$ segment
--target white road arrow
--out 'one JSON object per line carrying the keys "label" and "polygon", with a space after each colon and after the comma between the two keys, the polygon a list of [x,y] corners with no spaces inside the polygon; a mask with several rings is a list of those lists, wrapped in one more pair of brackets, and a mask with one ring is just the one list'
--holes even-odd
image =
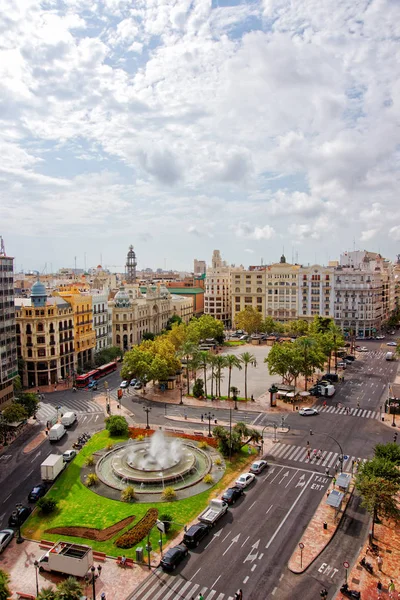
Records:
{"label": "white road arrow", "polygon": [[33,462],[41,455],[41,451],[38,451],[34,457],[32,458],[30,462],[32,463]]}
{"label": "white road arrow", "polygon": [[248,561],[254,562],[253,561],[257,558],[258,554],[258,551],[256,551],[258,548],[260,541],[259,539],[257,542],[253,544],[250,551],[248,555],[243,562],[244,563]]}
{"label": "white road arrow", "polygon": [[222,532],[222,530],[220,530],[214,534],[213,535],[212,539],[210,541],[205,547],[206,548],[210,545],[215,538],[220,537],[220,536]]}
{"label": "white road arrow", "polygon": [[239,533],[238,535],[233,538],[231,543],[228,547],[223,554],[223,556],[226,554],[234,543],[238,542],[240,535]]}
{"label": "white road arrow", "polygon": [[295,487],[297,488],[298,487],[303,487],[305,484],[305,476],[303,473],[299,479],[299,480],[296,485]]}
{"label": "white road arrow", "polygon": [[284,473],[281,480],[280,480],[279,484],[282,483],[282,482],[285,478],[289,476],[289,471],[288,471]]}

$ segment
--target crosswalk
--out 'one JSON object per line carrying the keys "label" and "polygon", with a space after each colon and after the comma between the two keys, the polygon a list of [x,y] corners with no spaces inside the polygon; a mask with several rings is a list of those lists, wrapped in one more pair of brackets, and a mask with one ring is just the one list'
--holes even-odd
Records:
{"label": "crosswalk", "polygon": [[[330,469],[336,466],[339,461],[339,453],[331,451],[321,451],[321,457],[318,459],[312,449],[303,446],[280,443],[276,443],[272,448],[268,454],[280,460],[286,460],[323,467],[326,469]],[[343,466],[343,471],[351,471],[352,463],[360,459],[357,457],[348,455],[344,455]],[[363,458],[361,462],[365,462],[367,460]]]}
{"label": "crosswalk", "polygon": [[319,413],[342,414],[348,416],[368,418],[371,419],[380,419],[381,413],[378,411],[371,410],[359,408],[349,408],[341,406],[340,407],[332,406],[318,407]]}
{"label": "crosswalk", "polygon": [[[67,400],[63,400],[58,411],[59,415],[68,411],[72,411],[78,414],[97,413],[101,413],[103,412],[100,406],[93,401],[82,398],[68,398]],[[36,414],[38,420],[43,421],[47,421],[52,419],[57,416],[57,408],[48,402],[41,400],[39,406],[39,408]]]}
{"label": "crosswalk", "polygon": [[223,593],[219,593],[217,590],[208,588],[179,576],[171,576],[158,569],[152,573],[140,587],[130,595],[128,600],[176,600],[177,597],[180,600],[190,600],[196,597],[200,594],[204,597],[204,600],[234,600],[235,592],[231,595]]}

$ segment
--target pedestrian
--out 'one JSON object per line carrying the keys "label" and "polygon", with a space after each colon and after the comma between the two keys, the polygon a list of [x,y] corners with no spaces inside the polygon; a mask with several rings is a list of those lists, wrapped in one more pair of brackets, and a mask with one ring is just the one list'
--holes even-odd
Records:
{"label": "pedestrian", "polygon": [[335,489],[336,481],[336,477],[333,477],[332,481],[333,487],[333,489]]}
{"label": "pedestrian", "polygon": [[323,404],[324,407],[328,406],[327,405],[327,401],[325,400]]}
{"label": "pedestrian", "polygon": [[204,422],[204,418],[202,413],[201,416],[201,422]]}
{"label": "pedestrian", "polygon": [[238,600],[242,600],[243,598],[243,594],[242,589],[239,589],[238,592]]}
{"label": "pedestrian", "polygon": [[199,600],[204,600],[204,596],[200,593],[199,592],[198,599]]}
{"label": "pedestrian", "polygon": [[381,593],[382,591],[382,584],[379,580],[377,584],[377,588],[378,600],[380,600],[382,597]]}
{"label": "pedestrian", "polygon": [[377,560],[378,570],[382,572],[383,560],[380,554],[378,554]]}
{"label": "pedestrian", "polygon": [[357,408],[360,408],[360,404],[361,403],[357,402]]}
{"label": "pedestrian", "polygon": [[325,473],[325,475],[329,477],[330,475],[330,473],[329,468],[326,468]]}
{"label": "pedestrian", "polygon": [[252,393],[251,396],[251,401],[254,402],[254,397]]}
{"label": "pedestrian", "polygon": [[106,600],[106,596],[105,592],[102,592],[101,595],[101,600]]}
{"label": "pedestrian", "polygon": [[392,579],[390,579],[390,582],[388,586],[389,598],[394,598],[395,587],[394,583]]}

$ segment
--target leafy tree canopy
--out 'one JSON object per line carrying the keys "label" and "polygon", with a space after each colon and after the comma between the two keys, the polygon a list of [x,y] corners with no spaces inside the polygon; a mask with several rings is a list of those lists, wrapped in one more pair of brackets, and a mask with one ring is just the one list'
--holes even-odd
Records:
{"label": "leafy tree canopy", "polygon": [[25,392],[27,393],[22,393],[16,398],[15,403],[18,404],[25,409],[27,416],[30,417],[34,415],[38,411],[39,399],[37,393],[29,392]]}
{"label": "leafy tree canopy", "polygon": [[374,450],[375,456],[378,458],[386,459],[390,461],[395,465],[400,466],[400,447],[397,443],[393,443],[381,444],[377,444]]}
{"label": "leafy tree canopy", "polygon": [[119,347],[114,346],[109,348],[105,348],[96,353],[94,359],[95,366],[98,367],[102,365],[107,364],[116,360],[116,359],[121,357],[122,352]]}
{"label": "leafy tree canopy", "polygon": [[25,408],[16,402],[14,402],[10,405],[5,407],[2,412],[5,423],[13,423],[22,421],[28,418],[28,414]]}
{"label": "leafy tree canopy", "polygon": [[200,317],[191,319],[187,327],[187,339],[195,344],[199,344],[201,340],[214,338],[218,343],[222,343],[224,339],[224,326],[222,322],[213,318],[211,315],[203,315]]}
{"label": "leafy tree canopy", "polygon": [[124,436],[128,435],[129,429],[126,418],[119,415],[112,415],[105,420],[106,428],[112,436]]}
{"label": "leafy tree canopy", "polygon": [[245,309],[237,313],[235,317],[235,323],[237,327],[243,330],[248,334],[251,335],[261,330],[262,320],[262,316],[260,312],[252,307],[246,307]]}

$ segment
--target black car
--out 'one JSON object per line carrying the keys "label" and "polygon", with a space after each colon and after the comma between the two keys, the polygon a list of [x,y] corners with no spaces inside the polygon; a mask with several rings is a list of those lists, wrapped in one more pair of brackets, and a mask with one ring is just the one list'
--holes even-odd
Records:
{"label": "black car", "polygon": [[183,541],[186,546],[190,548],[193,547],[197,547],[203,538],[208,535],[210,529],[207,524],[200,523],[196,523],[189,528],[184,534]]}
{"label": "black car", "polygon": [[33,510],[29,507],[21,506],[12,512],[8,520],[8,523],[9,527],[17,527],[23,523],[28,517],[32,511]]}
{"label": "black car", "polygon": [[339,376],[335,373],[325,373],[322,378],[323,380],[327,380],[331,382],[338,382],[339,378]]}
{"label": "black car", "polygon": [[237,499],[238,499],[243,495],[244,491],[242,487],[238,486],[234,486],[234,487],[229,488],[226,490],[222,496],[222,500],[223,500],[229,505],[231,505],[235,503]]}
{"label": "black car", "polygon": [[161,567],[166,571],[170,571],[175,570],[177,566],[189,553],[188,549],[186,545],[181,544],[169,549],[164,555],[160,562]]}
{"label": "black car", "polygon": [[347,355],[343,358],[347,361],[351,361],[352,362],[356,360],[355,357],[356,356],[351,355]]}
{"label": "black car", "polygon": [[40,498],[44,496],[46,492],[46,486],[42,484],[37,484],[31,491],[28,496],[28,501],[31,502],[35,502]]}

